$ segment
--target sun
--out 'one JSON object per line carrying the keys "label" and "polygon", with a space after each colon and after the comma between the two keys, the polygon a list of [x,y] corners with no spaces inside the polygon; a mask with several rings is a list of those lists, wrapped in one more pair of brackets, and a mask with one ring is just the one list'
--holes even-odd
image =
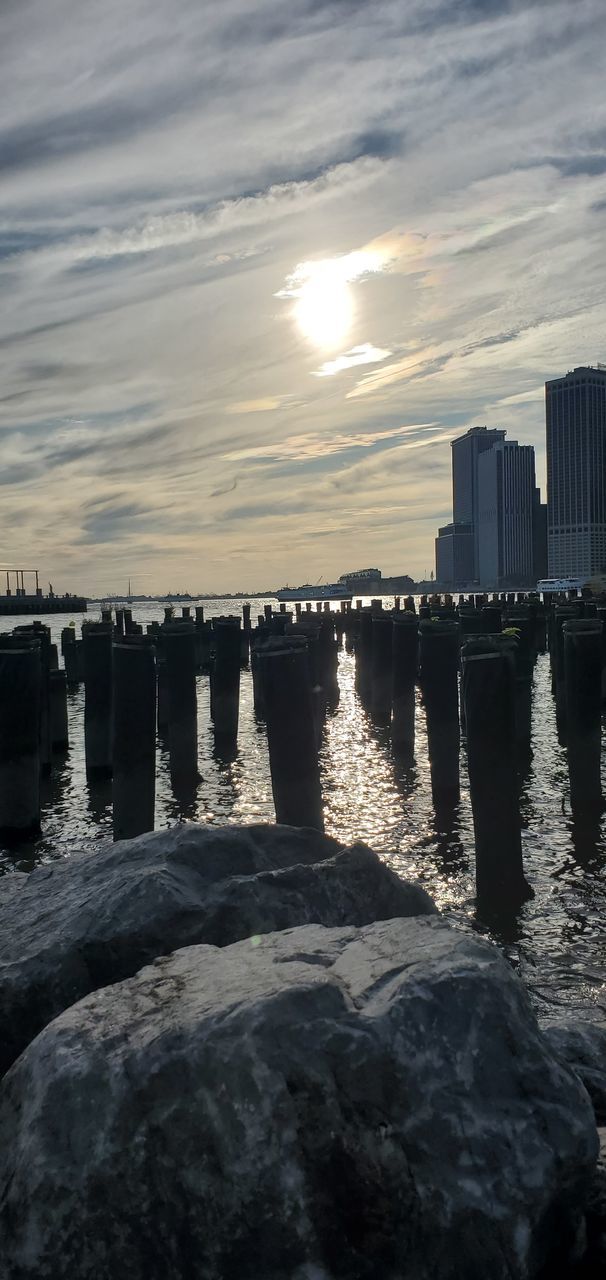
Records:
{"label": "sun", "polygon": [[351,289],[338,259],[306,263],[307,271],[306,277],[301,283],[294,309],[297,323],[302,334],[315,345],[327,350],[340,348],[347,339],[352,329],[354,317],[354,303]]}

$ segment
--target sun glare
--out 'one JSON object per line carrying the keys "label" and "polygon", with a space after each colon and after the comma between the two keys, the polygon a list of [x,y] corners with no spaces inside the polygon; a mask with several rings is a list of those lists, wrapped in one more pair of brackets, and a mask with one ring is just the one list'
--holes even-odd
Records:
{"label": "sun glare", "polygon": [[328,349],[341,346],[350,333],[354,315],[354,304],[351,290],[347,281],[337,269],[339,263],[332,261],[309,263],[310,270],[308,278],[302,285],[295,307],[296,320],[303,335],[317,346]]}
{"label": "sun glare", "polygon": [[300,263],[277,296],[295,298],[294,315],[301,333],[314,345],[325,350],[337,350],[346,342],[352,330],[355,317],[355,303],[351,283],[362,276],[382,270],[385,256],[375,251],[361,250],[340,257]]}

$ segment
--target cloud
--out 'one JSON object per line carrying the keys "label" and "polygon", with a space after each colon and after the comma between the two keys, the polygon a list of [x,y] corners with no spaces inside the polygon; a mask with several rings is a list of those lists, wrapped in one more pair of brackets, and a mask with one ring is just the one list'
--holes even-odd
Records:
{"label": "cloud", "polygon": [[422,423],[400,425],[381,430],[372,430],[350,434],[334,434],[327,436],[312,434],[293,436],[285,440],[258,446],[253,445],[226,455],[230,461],[265,461],[276,462],[285,460],[298,461],[327,457],[354,450],[374,448],[384,442],[395,440],[403,436],[429,429],[432,424]]}
{"label": "cloud", "polygon": [[355,544],[385,570],[425,571],[431,564],[435,526],[450,515],[450,438],[472,422],[497,422],[544,457],[543,382],[572,365],[604,355],[603,241],[606,230],[606,111],[599,58],[606,22],[602,0],[564,0],[375,0],[305,0],[298,5],[230,0],[226,7],[110,0],[75,23],[73,0],[4,6],[0,65],[4,92],[0,128],[3,194],[0,242],[2,385],[0,400],[0,471],[5,552],[31,557],[60,590],[110,587],[98,548],[111,549],[111,563],[165,589],[187,579],[191,588],[252,587],[343,572]]}
{"label": "cloud", "polygon": [[388,358],[392,353],[389,349],[376,348],[367,342],[355,347],[332,360],[325,362],[318,371],[314,371],[314,376],[319,377],[331,376],[338,373],[359,365],[380,362]]}
{"label": "cloud", "polygon": [[225,412],[229,414],[234,414],[238,415],[243,414],[254,413],[271,412],[279,408],[282,402],[281,398],[271,397],[268,396],[255,400],[236,402],[226,406]]}

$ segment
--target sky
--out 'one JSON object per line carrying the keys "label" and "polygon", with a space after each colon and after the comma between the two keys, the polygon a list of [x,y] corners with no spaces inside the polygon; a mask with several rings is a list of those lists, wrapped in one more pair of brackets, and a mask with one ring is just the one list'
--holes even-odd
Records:
{"label": "sky", "polygon": [[0,28],[0,565],[39,566],[44,587],[90,594],[132,591],[249,591],[316,581],[368,566],[420,578],[433,567],[435,529],[451,519],[450,440],[471,425],[504,426],[510,437],[536,446],[538,480],[544,485],[544,381],[578,365],[606,360],[606,125],[604,0],[227,0],[106,0],[97,6],[71,0],[1,0]]}

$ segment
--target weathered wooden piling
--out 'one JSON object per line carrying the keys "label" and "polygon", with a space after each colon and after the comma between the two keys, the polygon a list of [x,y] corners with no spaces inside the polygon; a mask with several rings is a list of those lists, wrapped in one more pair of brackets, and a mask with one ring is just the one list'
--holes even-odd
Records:
{"label": "weathered wooden piling", "polygon": [[360,629],[355,651],[356,665],[356,674],[355,678],[356,688],[361,700],[367,707],[370,703],[372,690],[372,637],[373,617],[370,609],[363,609],[360,614]]}
{"label": "weathered wooden piling", "polygon": [[271,622],[273,614],[273,610],[271,604],[265,604],[263,610],[265,618],[267,622]]}
{"label": "weathered wooden piling", "polygon": [[51,747],[54,752],[67,752],[69,745],[67,703],[67,680],[65,670],[51,670],[50,677],[50,709]]}
{"label": "weathered wooden piling", "polygon": [[249,602],[242,605],[242,626],[240,642],[241,667],[248,667],[250,660],[251,636],[251,606]]}
{"label": "weathered wooden piling", "polygon": [[42,774],[46,775],[51,772],[52,754],[50,713],[50,652],[51,644],[49,627],[37,620],[29,624],[23,624],[14,628],[14,636],[19,637],[27,637],[38,642],[41,666],[40,705],[40,765]]}
{"label": "weathered wooden piling", "polygon": [[42,673],[39,645],[24,638],[18,648],[0,649],[0,835],[9,840],[36,834],[40,828],[40,698]]}
{"label": "weathered wooden piling", "polygon": [[531,748],[532,708],[532,686],[534,666],[536,658],[534,621],[527,612],[522,613],[518,605],[517,609],[509,612],[505,633],[515,637],[515,646],[513,651],[515,671],[515,706],[516,738],[520,760],[530,755]]}
{"label": "weathered wooden piling", "polygon": [[215,657],[212,675],[212,714],[214,726],[215,744],[225,750],[234,747],[237,740],[239,715],[239,700],[241,657],[241,635],[239,618],[225,618],[216,620],[214,632],[215,636]]}
{"label": "weathered wooden piling", "polygon": [[157,654],[156,667],[157,691],[157,730],[160,737],[168,734],[169,718],[168,676],[166,659],[163,651]]}
{"label": "weathered wooden piling", "polygon": [[76,642],[74,637],[70,643],[66,642],[63,648],[63,656],[65,673],[68,685],[76,686],[79,682],[80,674],[80,661]]}
{"label": "weathered wooden piling", "polygon": [[601,697],[602,675],[602,623],[600,618],[564,621],[563,629],[566,700],[566,741],[570,782],[571,804],[575,817],[589,818],[602,810],[603,804],[601,784]]}
{"label": "weathered wooden piling", "polygon": [[449,807],[458,803],[460,796],[459,754],[460,740],[458,697],[459,632],[458,623],[450,620],[421,620],[419,628],[420,651],[420,680],[425,706],[433,799],[437,806]]}
{"label": "weathered wooden piling", "polygon": [[87,773],[91,776],[111,776],[112,761],[111,746],[112,670],[112,629],[108,623],[88,623],[83,631],[85,702],[85,752]]}
{"label": "weathered wooden piling", "polygon": [[125,632],[124,625],[124,608],[116,608],[115,613],[115,635],[119,637],[123,636]]}
{"label": "weathered wooden piling", "polygon": [[70,626],[62,628],[60,640],[60,648],[62,657],[64,655],[66,646],[75,643],[76,637],[75,627],[73,623]]}
{"label": "weathered wooden piling", "polygon": [[563,627],[565,622],[579,618],[577,606],[571,605],[556,606],[552,612],[550,623],[549,645],[552,675],[552,689],[555,694],[556,706],[556,719],[559,741],[565,744],[566,734],[566,694],[564,640]]}
{"label": "weathered wooden piling", "polygon": [[174,616],[174,611],[172,605],[164,606],[164,622],[169,623],[173,620]]}
{"label": "weathered wooden piling", "polygon": [[394,753],[405,758],[413,759],[415,744],[415,690],[418,668],[418,622],[415,614],[405,612],[393,620],[392,641],[392,708],[391,737]]}
{"label": "weathered wooden piling", "polygon": [[494,652],[463,654],[468,764],[476,850],[476,883],[479,904],[489,909],[514,910],[532,894],[524,875],[522,855],[516,747],[515,708],[515,670],[512,654],[496,650]]}
{"label": "weathered wooden piling", "polygon": [[156,685],[155,657],[153,649],[147,645],[117,643],[113,647],[113,700],[112,733],[113,777],[112,787],[113,807],[113,840],[127,839],[154,830],[155,784]]}
{"label": "weathered wooden piling", "polygon": [[59,665],[58,656],[58,649],[56,644],[51,643],[49,649],[49,669],[51,673],[58,670]]}
{"label": "weathered wooden piling", "polygon": [[124,629],[125,635],[129,635],[131,633],[133,625],[133,621],[132,610],[129,608],[124,608]]}
{"label": "weathered wooden piling", "polygon": [[320,830],[324,829],[321,791],[307,646],[303,638],[273,639],[262,652],[261,661],[273,795],[277,822],[297,826],[307,826]]}
{"label": "weathered wooden piling", "polygon": [[270,635],[270,626],[263,620],[251,633],[251,670],[253,689],[253,703],[254,713],[257,719],[265,720],[265,706],[260,654],[261,649]]}
{"label": "weathered wooden piling", "polygon": [[392,690],[392,620],[389,614],[377,614],[372,619],[371,697],[371,712],[373,720],[377,725],[389,726],[391,718]]}
{"label": "weathered wooden piling", "polygon": [[171,779],[174,788],[189,787],[197,781],[198,775],[196,664],[195,632],[193,624],[181,621],[165,624],[162,629],[162,641],[167,667],[168,701],[168,731]]}

